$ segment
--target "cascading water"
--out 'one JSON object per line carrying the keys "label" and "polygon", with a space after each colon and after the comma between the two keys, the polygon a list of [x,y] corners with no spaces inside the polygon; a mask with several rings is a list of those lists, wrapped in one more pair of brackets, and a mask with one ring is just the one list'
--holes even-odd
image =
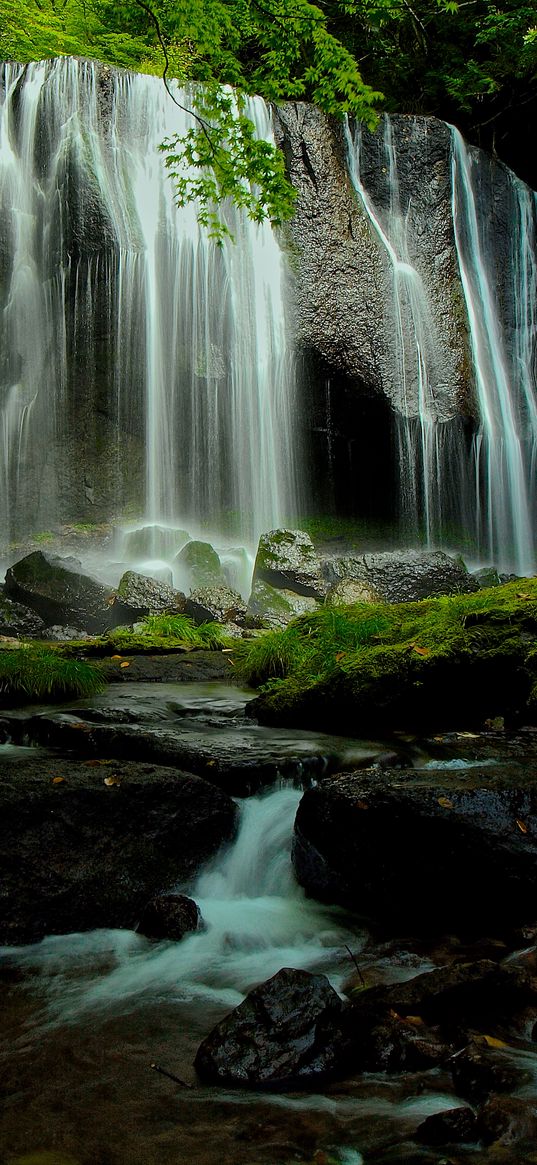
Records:
{"label": "cascading water", "polygon": [[498,269],[494,207],[482,207],[475,155],[466,146],[459,132],[453,127],[453,218],[458,259],[468,314],[479,409],[479,427],[473,441],[472,456],[476,503],[478,547],[480,554],[521,573],[534,574],[537,570],[535,539],[536,508],[537,400],[537,197],[508,171],[510,253],[503,275]]}
{"label": "cascading water", "polygon": [[[433,151],[429,163],[428,118],[384,118],[378,133],[381,145],[371,146],[372,136],[346,128],[350,178],[390,267],[392,291],[385,306],[388,333],[393,335],[391,368],[386,369],[386,388],[394,407],[398,444],[401,518],[406,528],[423,537],[427,545],[463,543],[469,558],[494,563],[502,570],[531,574],[537,570],[536,524],[537,378],[537,212],[535,195],[506,169],[467,149],[459,133],[445,126],[445,160]],[[447,233],[427,252],[428,214],[433,215],[434,194],[428,197],[427,185],[439,184],[438,167],[447,172],[453,218]],[[450,316],[457,319],[459,332],[468,332],[467,359],[457,362],[444,321]],[[451,248],[457,263],[444,281],[444,302],[439,301],[440,272],[437,265]],[[475,425],[458,412],[457,394],[467,396],[462,413],[478,412]],[[374,156],[374,198],[368,188]],[[498,212],[499,185],[502,207]],[[498,217],[505,219],[499,232]]]}
{"label": "cascading water", "polygon": [[[2,479],[0,523],[3,537],[45,529],[58,522],[97,521],[118,515],[219,527],[231,516],[242,539],[251,543],[260,531],[281,523],[296,507],[293,362],[285,324],[285,273],[280,249],[268,224],[255,225],[228,206],[224,212],[236,243],[219,249],[196,223],[196,205],[178,211],[158,143],[187,130],[193,119],[174,104],[157,78],[116,72],[89,62],[63,59],[26,66],[4,65],[0,74],[0,211],[4,225],[0,243],[0,423]],[[270,116],[264,103],[253,98],[247,107],[260,135],[271,138]]]}

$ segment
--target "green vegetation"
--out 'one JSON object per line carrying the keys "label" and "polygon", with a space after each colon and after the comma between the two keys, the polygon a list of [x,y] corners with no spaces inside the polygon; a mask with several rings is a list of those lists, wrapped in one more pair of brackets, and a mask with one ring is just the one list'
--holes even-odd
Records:
{"label": "green vegetation", "polygon": [[33,644],[15,649],[0,651],[0,693],[4,699],[13,700],[44,701],[90,696],[104,688],[104,679],[98,667],[83,660],[66,659],[52,649]]}
{"label": "green vegetation", "polygon": [[283,631],[264,634],[253,642],[243,641],[233,650],[236,669],[243,679],[254,686],[264,685],[256,710],[264,721],[326,726],[349,732],[452,724],[462,716],[466,724],[487,716],[512,715],[531,705],[532,691],[537,680],[537,580],[524,580],[467,595],[435,598],[416,603],[396,604],[361,604],[345,608],[325,608],[297,619]]}
{"label": "green vegetation", "polygon": [[167,85],[174,77],[182,84],[203,83],[188,99],[195,120],[186,134],[164,143],[167,164],[176,187],[178,204],[199,199],[200,219],[218,242],[230,232],[217,207],[227,198],[254,219],[282,223],[293,211],[294,191],[286,179],[283,155],[268,143],[256,139],[244,96],[258,93],[268,101],[311,100],[328,113],[340,117],[348,112],[373,128],[382,109],[434,113],[455,121],[475,138],[484,135],[485,144],[497,144],[524,110],[537,98],[537,20],[534,4],[507,0],[460,0],[335,0],[151,0],[0,0],[0,56],[25,61],[66,54],[97,58],[111,64],[165,76]]}
{"label": "green vegetation", "polygon": [[39,544],[46,544],[54,541],[55,537],[54,533],[50,531],[42,531],[32,535],[32,541]]}
{"label": "green vegetation", "polygon": [[220,650],[225,640],[225,633],[222,626],[213,622],[197,625],[185,615],[157,615],[148,617],[136,626],[136,631],[125,627],[118,627],[106,634],[82,640],[75,640],[60,644],[55,650],[65,658],[87,656],[105,657],[118,654],[184,651],[196,649],[207,650]]}

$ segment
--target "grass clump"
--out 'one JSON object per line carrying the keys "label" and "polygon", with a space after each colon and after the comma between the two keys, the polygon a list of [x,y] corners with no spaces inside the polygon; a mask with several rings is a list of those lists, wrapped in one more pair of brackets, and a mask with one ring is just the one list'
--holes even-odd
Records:
{"label": "grass clump", "polygon": [[524,580],[466,595],[443,596],[412,603],[391,604],[363,604],[334,608],[328,606],[294,620],[284,631],[264,633],[253,642],[243,641],[234,652],[235,669],[250,684],[263,689],[255,710],[265,722],[329,726],[339,731],[434,725],[498,715],[516,716],[523,708],[525,716],[537,699],[537,580]]}
{"label": "grass clump", "polygon": [[224,628],[218,624],[213,622],[197,625],[187,616],[181,614],[149,616],[137,625],[136,631],[126,627],[119,627],[105,634],[87,639],[60,644],[56,650],[64,657],[78,657],[82,655],[105,657],[115,652],[124,653],[139,653],[185,651],[197,649],[204,650],[220,650],[225,642]]}
{"label": "grass clump", "polygon": [[53,650],[32,645],[10,650],[0,651],[0,695],[10,700],[23,698],[32,701],[50,701],[90,696],[103,689],[104,681],[99,667],[84,660],[64,658]]}

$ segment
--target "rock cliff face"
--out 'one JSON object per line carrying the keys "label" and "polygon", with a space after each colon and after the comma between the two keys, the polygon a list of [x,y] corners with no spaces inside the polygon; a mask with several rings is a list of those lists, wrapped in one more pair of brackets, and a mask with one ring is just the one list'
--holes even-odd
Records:
{"label": "rock cliff face", "polygon": [[[276,112],[276,135],[286,157],[290,177],[298,192],[297,211],[288,231],[295,254],[295,304],[297,340],[305,352],[314,353],[331,369],[353,379],[357,392],[384,394],[396,410],[405,417],[416,417],[423,406],[423,392],[420,400],[420,365],[411,331],[422,329],[430,386],[432,419],[444,422],[472,409],[467,323],[453,232],[450,127],[434,118],[396,116],[383,119],[377,132],[357,131],[345,141],[342,128],[317,109],[305,104],[289,104]],[[348,149],[354,163],[349,174],[346,155]]]}

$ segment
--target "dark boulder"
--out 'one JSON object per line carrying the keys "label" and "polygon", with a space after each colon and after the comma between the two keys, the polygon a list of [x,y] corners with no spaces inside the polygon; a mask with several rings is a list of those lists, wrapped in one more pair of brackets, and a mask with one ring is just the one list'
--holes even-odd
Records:
{"label": "dark boulder", "polygon": [[201,920],[201,914],[198,906],[192,899],[184,895],[174,894],[156,896],[146,904],[137,927],[137,932],[151,939],[164,939],[179,941],[188,933],[194,932],[200,928]]}
{"label": "dark boulder", "polygon": [[214,1028],[201,1044],[195,1058],[196,1071],[204,1082],[231,1086],[281,1088],[312,1085],[321,1078],[338,1074],[345,1060],[345,1040],[343,1034],[343,1004],[324,975],[311,975],[307,971],[284,968],[266,982],[255,988],[237,1008]]}
{"label": "dark boulder", "polygon": [[185,605],[186,613],[198,624],[214,621],[221,623],[243,623],[246,613],[246,603],[240,594],[228,586],[223,584],[202,587],[192,591]]}
{"label": "dark boulder", "polygon": [[119,584],[113,610],[117,622],[131,623],[151,614],[176,614],[185,612],[186,599],[184,594],[165,583],[154,578],[129,570],[124,573]]}
{"label": "dark boulder", "polygon": [[228,795],[191,774],[147,763],[94,761],[85,764],[46,756],[31,760],[4,761],[0,789],[0,943],[15,944],[37,941],[47,934],[104,927],[134,927],[147,901],[191,877],[222,843],[233,836],[238,811]]}
{"label": "dark boulder", "polygon": [[41,637],[45,627],[44,621],[34,610],[20,603],[12,601],[0,592],[0,636],[3,636],[32,639]]}
{"label": "dark boulder", "polygon": [[492,1092],[509,1092],[528,1082],[531,1074],[513,1061],[508,1052],[499,1052],[473,1041],[453,1058],[452,1071],[454,1086],[457,1093],[473,1103],[483,1102]]}
{"label": "dark boulder", "polygon": [[[443,551],[421,551],[409,549],[330,558],[323,560],[323,573],[327,583],[331,588],[343,580],[355,580],[371,590],[371,594],[379,599],[392,603],[418,601],[432,596],[464,593],[479,590],[479,582],[469,573],[461,559],[451,557]],[[359,601],[376,601],[372,598]]]}
{"label": "dark boulder", "polygon": [[321,563],[309,534],[299,530],[276,529],[265,533],[260,538],[254,567],[253,584],[258,580],[274,588],[291,591],[297,594],[318,599],[322,598],[327,589],[321,575]]}
{"label": "dark boulder", "polygon": [[535,1104],[526,1099],[501,1095],[492,1095],[480,1109],[478,1119],[479,1135],[486,1145],[494,1144],[507,1145],[524,1141],[528,1141],[528,1147],[534,1147],[537,1140],[537,1115]]}
{"label": "dark boulder", "polygon": [[13,565],[6,573],[6,590],[13,599],[30,607],[48,624],[72,625],[94,633],[102,632],[117,624],[118,620],[113,616],[114,592],[94,579],[82,573],[80,561],[73,558],[61,558],[47,555],[40,551],[34,551]]}
{"label": "dark boulder", "polygon": [[469,1143],[477,1141],[479,1138],[477,1118],[471,1107],[461,1106],[433,1114],[427,1118],[419,1125],[414,1138],[423,1144],[438,1146],[448,1144]]}
{"label": "dark boulder", "polygon": [[293,860],[298,880],[312,896],[346,905],[362,914],[401,925],[411,924],[421,930],[437,932],[448,927],[481,933],[487,928],[495,933],[534,916],[537,887],[537,778],[530,769],[515,764],[454,770],[366,770],[334,777],[305,792],[296,816]]}

